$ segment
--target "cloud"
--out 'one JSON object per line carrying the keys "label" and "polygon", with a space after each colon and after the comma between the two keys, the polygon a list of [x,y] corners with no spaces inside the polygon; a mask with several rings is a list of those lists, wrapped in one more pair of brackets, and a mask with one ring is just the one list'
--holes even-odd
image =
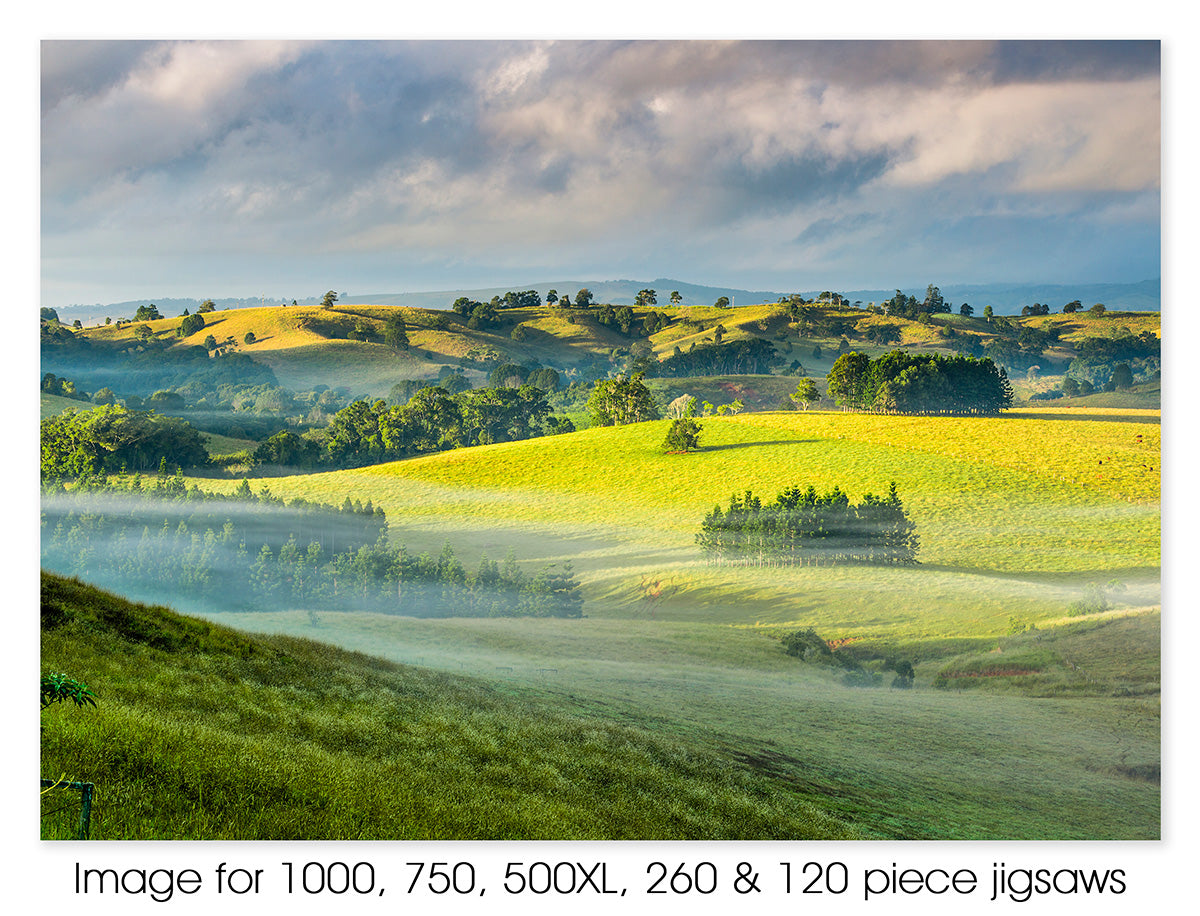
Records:
{"label": "cloud", "polygon": [[161,259],[250,250],[303,257],[332,252],[406,256],[451,264],[494,257],[540,263],[548,251],[586,266],[589,251],[628,261],[680,255],[693,246],[743,265],[793,263],[815,244],[804,228],[837,212],[857,228],[844,238],[886,246],[888,234],[864,235],[864,226],[911,225],[912,214],[935,207],[982,220],[999,207],[1035,197],[1049,218],[1085,212],[1088,194],[1111,215],[1153,216],[1147,208],[1113,208],[1112,194],[1155,194],[1159,185],[1158,43],[1091,42],[633,42],[46,42],[43,47],[43,244],[50,257],[140,250]]}

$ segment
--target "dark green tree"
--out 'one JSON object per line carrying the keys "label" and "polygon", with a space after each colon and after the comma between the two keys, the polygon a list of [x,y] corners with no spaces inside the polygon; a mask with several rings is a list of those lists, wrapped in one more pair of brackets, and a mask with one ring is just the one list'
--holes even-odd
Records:
{"label": "dark green tree", "polygon": [[383,340],[384,344],[398,351],[404,351],[409,349],[410,345],[402,316],[398,313],[394,313],[386,319]]}
{"label": "dark green tree", "polygon": [[702,428],[701,424],[689,417],[684,417],[672,421],[663,444],[663,449],[669,453],[687,453],[698,448],[699,438]]}

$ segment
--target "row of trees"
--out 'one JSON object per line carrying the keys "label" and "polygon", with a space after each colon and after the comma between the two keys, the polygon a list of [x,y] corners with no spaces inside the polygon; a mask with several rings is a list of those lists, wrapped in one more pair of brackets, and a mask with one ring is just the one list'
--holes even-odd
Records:
{"label": "row of trees", "polygon": [[108,472],[153,470],[163,464],[186,467],[206,464],[209,456],[198,431],[185,421],[151,412],[133,411],[115,403],[86,410],[66,412],[42,419],[40,434],[42,480],[52,480]]}
{"label": "row of trees", "polygon": [[728,342],[702,343],[686,351],[678,350],[671,355],[649,366],[647,371],[657,377],[685,377],[719,375],[767,374],[776,358],[775,348],[771,342],[757,337],[750,337]]}
{"label": "row of trees", "polygon": [[347,501],[342,508],[295,501],[290,503],[246,491],[228,499],[187,489],[169,479],[152,488],[92,482],[46,494],[43,515],[42,563],[45,568],[119,590],[143,600],[197,603],[229,610],[306,608],[311,611],[361,609],[414,616],[581,616],[583,602],[571,567],[547,566],[531,575],[520,568],[511,552],[501,564],[482,556],[477,572],[469,572],[447,543],[438,556],[410,554],[404,547],[388,545],[383,511]]}
{"label": "row of trees", "polygon": [[854,352],[843,354],[835,361],[828,375],[828,395],[837,403],[850,408],[892,413],[946,414],[974,414],[993,415],[1012,405],[1013,393],[1004,369],[997,367],[991,359],[933,354],[912,355],[904,351],[892,351],[873,360],[865,354]]}
{"label": "row of trees", "polygon": [[773,502],[765,504],[748,489],[742,498],[732,495],[726,511],[717,505],[703,520],[695,541],[714,563],[769,565],[823,565],[839,563],[915,564],[920,541],[892,482],[887,497],[877,497],[869,493],[855,506],[838,486],[820,496],[812,485],[803,490],[795,486],[778,494]]}
{"label": "row of trees", "polygon": [[452,395],[442,387],[426,387],[416,391],[404,406],[389,405],[384,401],[357,400],[334,415],[325,431],[323,461],[339,466],[353,466],[395,460],[417,454],[469,446],[521,440],[544,435],[573,431],[573,425],[565,417],[552,417],[545,391],[531,384],[523,384],[518,388],[501,387],[468,390]]}

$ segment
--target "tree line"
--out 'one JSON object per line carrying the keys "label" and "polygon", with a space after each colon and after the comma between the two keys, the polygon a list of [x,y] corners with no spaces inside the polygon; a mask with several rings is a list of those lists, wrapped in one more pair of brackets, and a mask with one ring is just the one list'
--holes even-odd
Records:
{"label": "tree line", "polygon": [[897,493],[894,482],[885,498],[867,493],[856,506],[838,486],[820,495],[812,485],[803,490],[795,487],[781,491],[771,503],[765,503],[748,489],[742,498],[732,494],[727,510],[717,505],[703,520],[695,541],[714,563],[738,565],[824,565],[840,563],[915,564],[920,541]]}
{"label": "tree line", "polygon": [[[452,395],[441,386],[419,388],[403,406],[389,405],[383,400],[356,400],[333,416],[325,430],[323,450],[319,447],[313,459],[337,466],[355,466],[399,459],[418,454],[469,446],[521,440],[575,430],[566,417],[553,417],[544,390],[527,383],[517,388],[502,387],[465,390]],[[280,439],[295,434],[280,433]]]}
{"label": "tree line", "polygon": [[571,567],[546,566],[531,575],[520,568],[511,552],[501,563],[482,557],[475,573],[468,571],[447,542],[436,557],[389,544],[383,510],[346,499],[341,508],[298,500],[287,502],[266,492],[251,494],[247,480],[232,497],[185,488],[180,478],[159,477],[152,483],[136,478],[83,478],[67,490],[58,485],[47,490],[43,502],[42,566],[53,571],[72,575],[144,600],[197,603],[238,611],[303,607],[313,611],[359,609],[413,616],[581,616],[583,601]]}
{"label": "tree line", "polygon": [[1012,405],[1013,393],[1004,369],[997,367],[991,359],[935,354],[910,354],[904,351],[892,351],[874,359],[853,350],[838,357],[828,374],[828,395],[837,403],[850,408],[892,413],[935,414],[972,414],[993,415]]}

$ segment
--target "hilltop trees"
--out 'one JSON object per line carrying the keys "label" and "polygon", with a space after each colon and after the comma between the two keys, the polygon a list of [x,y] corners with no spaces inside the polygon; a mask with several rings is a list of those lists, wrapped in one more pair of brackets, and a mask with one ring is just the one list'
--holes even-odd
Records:
{"label": "hilltop trees", "polygon": [[863,354],[852,352],[839,356],[827,377],[829,396],[844,407],[893,413],[994,414],[1011,405],[1013,395],[1006,373],[990,359],[977,359],[969,356],[913,355],[903,351],[893,351],[873,360]]}
{"label": "hilltop trees", "polygon": [[766,374],[776,357],[775,349],[771,342],[758,337],[749,337],[727,342],[698,345],[686,352],[674,353],[649,369],[655,377],[685,377],[709,375]]}
{"label": "hilltop trees", "polygon": [[398,351],[409,350],[410,342],[405,329],[403,318],[399,313],[394,313],[386,319],[383,340],[384,344]]}

